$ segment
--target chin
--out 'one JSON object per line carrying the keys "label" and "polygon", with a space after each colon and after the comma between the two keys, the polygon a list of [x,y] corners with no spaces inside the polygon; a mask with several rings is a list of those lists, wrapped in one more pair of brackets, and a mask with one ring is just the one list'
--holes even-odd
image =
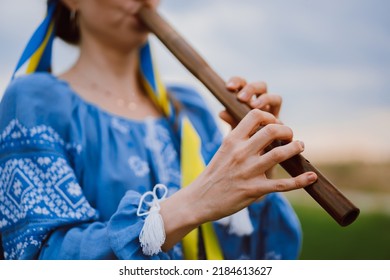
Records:
{"label": "chin", "polygon": [[148,32],[138,33],[132,32],[131,34],[127,35],[129,37],[122,37],[118,43],[118,47],[126,52],[130,51],[134,49],[140,48],[147,42],[148,38]]}

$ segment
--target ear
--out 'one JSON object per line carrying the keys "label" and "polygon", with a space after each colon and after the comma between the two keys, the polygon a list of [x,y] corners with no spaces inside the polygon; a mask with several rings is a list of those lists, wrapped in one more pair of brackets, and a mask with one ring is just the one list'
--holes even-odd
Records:
{"label": "ear", "polygon": [[77,11],[78,9],[79,4],[79,0],[61,0],[62,4],[67,7],[70,11]]}

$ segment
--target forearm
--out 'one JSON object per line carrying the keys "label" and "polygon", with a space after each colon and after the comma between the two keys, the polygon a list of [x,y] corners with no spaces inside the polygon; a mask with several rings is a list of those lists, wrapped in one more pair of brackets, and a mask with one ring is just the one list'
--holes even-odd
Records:
{"label": "forearm", "polygon": [[190,185],[189,187],[182,189],[161,203],[160,215],[162,215],[166,237],[165,242],[161,248],[165,252],[169,251],[174,245],[182,240],[184,236],[203,223],[203,220],[196,208],[196,198],[192,191]]}

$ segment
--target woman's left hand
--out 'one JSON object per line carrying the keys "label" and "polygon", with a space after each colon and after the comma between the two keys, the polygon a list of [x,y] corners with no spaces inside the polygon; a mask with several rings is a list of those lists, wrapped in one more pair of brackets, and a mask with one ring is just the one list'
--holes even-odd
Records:
{"label": "woman's left hand", "polygon": [[[231,78],[230,78],[226,84],[227,89],[232,92],[237,94],[237,98],[242,102],[248,104],[251,108],[260,110],[268,112],[272,114],[278,119],[282,103],[282,99],[281,96],[273,94],[268,94],[267,89],[266,83],[262,82],[257,82],[247,83],[245,79],[241,77],[236,76]],[[228,123],[234,128],[238,123],[227,111],[222,111],[219,115],[222,119]]]}

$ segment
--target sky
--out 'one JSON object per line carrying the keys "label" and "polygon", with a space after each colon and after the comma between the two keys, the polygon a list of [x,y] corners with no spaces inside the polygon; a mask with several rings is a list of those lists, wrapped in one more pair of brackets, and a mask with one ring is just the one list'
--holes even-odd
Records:
{"label": "sky", "polygon": [[[161,13],[225,80],[234,75],[242,76],[249,81],[264,81],[268,84],[269,92],[281,95],[284,100],[280,119],[294,130],[294,138],[304,141],[306,148],[304,155],[313,162],[331,161],[335,162],[354,161],[380,162],[390,160],[390,19],[390,1],[384,0],[228,0],[162,0],[159,9]],[[45,14],[45,0],[0,0],[0,60],[0,96],[5,89],[18,59],[27,41]],[[211,109],[217,114],[222,107],[208,91],[180,65],[177,60],[152,36],[152,43],[162,77],[168,83],[177,82],[189,84],[199,89],[208,101]],[[54,51],[54,72],[62,72],[77,58],[77,50],[57,40]]]}

